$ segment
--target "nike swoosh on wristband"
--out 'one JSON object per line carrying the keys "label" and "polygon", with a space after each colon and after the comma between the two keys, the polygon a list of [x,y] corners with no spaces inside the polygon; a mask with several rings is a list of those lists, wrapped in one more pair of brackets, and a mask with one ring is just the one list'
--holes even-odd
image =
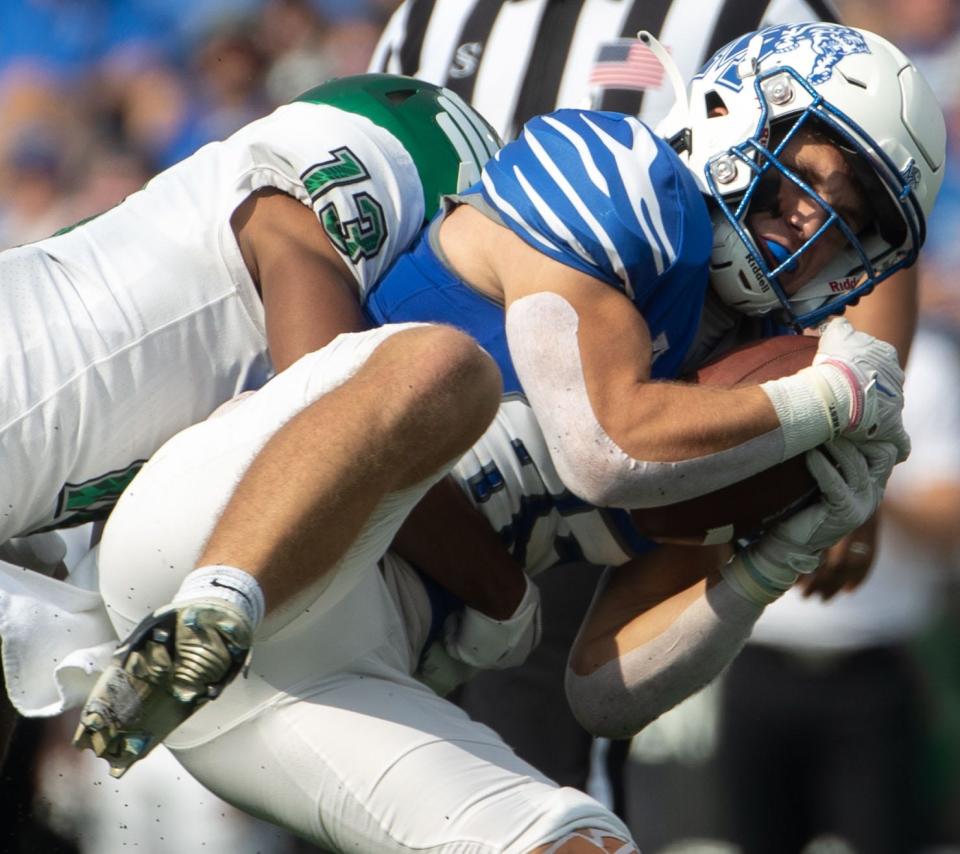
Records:
{"label": "nike swoosh on wristband", "polygon": [[214,578],[210,582],[211,587],[218,587],[232,591],[243,597],[248,603],[253,604],[252,599],[242,590],[231,585],[223,583]]}

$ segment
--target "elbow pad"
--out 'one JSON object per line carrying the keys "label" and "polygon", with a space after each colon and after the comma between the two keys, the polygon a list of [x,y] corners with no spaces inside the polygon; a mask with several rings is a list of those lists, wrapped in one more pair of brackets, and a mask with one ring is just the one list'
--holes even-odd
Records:
{"label": "elbow pad", "polygon": [[47,575],[53,575],[67,555],[67,544],[57,531],[48,531],[8,540],[0,545],[0,560]]}
{"label": "elbow pad", "polygon": [[741,650],[762,610],[762,606],[745,599],[722,580],[696,600],[662,633],[650,641],[605,664],[589,675],[578,675],[568,666],[566,674],[566,695],[574,715],[585,729],[597,736],[616,739],[631,737],[661,715],[712,681]]}
{"label": "elbow pad", "polygon": [[579,318],[574,308],[561,296],[542,291],[513,302],[506,313],[507,338],[514,366],[542,431],[557,472],[564,485],[583,500],[595,506],[631,509],[668,505],[718,490],[781,462],[786,456],[782,430],[775,430],[726,451],[674,462],[642,461],[630,456],[607,435],[592,409],[583,374],[577,334]]}

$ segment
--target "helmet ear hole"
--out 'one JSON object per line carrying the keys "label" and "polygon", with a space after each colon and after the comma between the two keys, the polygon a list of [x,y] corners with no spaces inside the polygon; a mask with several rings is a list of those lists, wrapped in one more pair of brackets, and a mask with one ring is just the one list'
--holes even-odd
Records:
{"label": "helmet ear hole", "polygon": [[412,89],[398,89],[386,93],[386,96],[389,101],[394,104],[399,104],[404,102],[416,94],[416,90]]}
{"label": "helmet ear hole", "polygon": [[711,90],[705,94],[705,102],[706,114],[708,118],[724,116],[728,114],[729,110],[726,104],[720,95],[716,90]]}
{"label": "helmet ear hole", "polygon": [[838,71],[848,83],[863,90],[869,89],[867,83],[849,74],[846,74],[841,71]]}

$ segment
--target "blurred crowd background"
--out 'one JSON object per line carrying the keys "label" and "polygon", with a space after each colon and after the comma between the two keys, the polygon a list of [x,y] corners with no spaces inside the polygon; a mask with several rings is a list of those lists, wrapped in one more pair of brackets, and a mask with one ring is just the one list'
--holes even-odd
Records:
{"label": "blurred crowd background", "polygon": [[3,0],[0,11],[0,246],[14,245],[44,236],[55,228],[103,209],[141,185],[148,176],[187,156],[204,143],[221,138],[326,78],[364,71],[384,21],[396,2],[372,0]]}
{"label": "blurred crowd background", "polygon": [[[3,0],[0,9],[0,249],[30,241],[115,204],[155,173],[328,78],[362,71],[396,0]],[[813,682],[831,674],[850,684],[839,668],[862,646],[893,647],[910,661],[911,699],[917,732],[875,734],[873,751],[906,747],[917,773],[908,781],[918,833],[910,851],[960,852],[960,516],[951,488],[960,496],[960,465],[938,464],[933,444],[958,445],[953,422],[939,422],[938,398],[957,395],[953,385],[937,386],[938,378],[960,377],[960,287],[955,276],[960,260],[960,1],[948,0],[841,0],[838,6],[846,22],[874,30],[900,45],[928,75],[948,117],[950,162],[943,191],[932,216],[920,273],[923,321],[937,341],[923,380],[932,408],[921,416],[932,435],[926,471],[915,472],[899,494],[909,496],[909,508],[891,503],[880,559],[884,588],[860,601],[858,615],[839,610],[823,624],[799,611],[759,631],[756,645],[792,654],[805,695],[824,702],[804,709],[803,715],[829,723],[828,688]],[[69,745],[71,721],[25,725],[0,780],[0,851],[115,853],[126,851],[290,854],[312,849],[228,807],[200,788],[168,756],[130,773],[120,784]],[[738,793],[735,767],[723,758],[740,749],[728,721],[748,719],[754,736],[761,730],[743,708],[746,689],[735,692],[742,705],[731,712],[729,686],[721,682],[635,738],[629,768],[627,816],[644,852],[731,852],[729,793]],[[764,746],[787,779],[769,782],[799,806],[810,791],[828,790],[827,780],[811,771],[789,777],[789,751],[782,741]],[[900,684],[880,681],[878,693],[844,700],[867,723],[878,703],[902,698]],[[876,630],[832,640],[830,619],[859,627],[872,621]],[[841,838],[818,838],[809,852],[850,852]],[[880,600],[907,606],[891,616]],[[760,822],[760,804],[746,804]]]}

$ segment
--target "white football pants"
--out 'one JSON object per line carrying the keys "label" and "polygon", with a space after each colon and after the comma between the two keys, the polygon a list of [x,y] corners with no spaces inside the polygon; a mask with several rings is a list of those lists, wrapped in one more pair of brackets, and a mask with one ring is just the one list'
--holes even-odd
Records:
{"label": "white football pants", "polygon": [[[225,800],[336,852],[524,852],[565,835],[575,828],[594,827],[628,839],[628,830],[613,814],[582,792],[559,787],[519,759],[492,730],[475,722],[412,677],[430,624],[430,604],[415,571],[390,554],[381,560],[397,528],[432,481],[385,498],[316,601],[281,630],[254,648],[251,669],[168,738],[167,744],[192,775]],[[125,492],[108,523],[100,550],[101,585],[110,615],[122,638],[151,610],[168,602],[194,563],[231,490],[263,443],[291,416],[350,376],[397,326],[340,337],[323,350],[306,357],[229,411],[179,434],[154,457]]]}

